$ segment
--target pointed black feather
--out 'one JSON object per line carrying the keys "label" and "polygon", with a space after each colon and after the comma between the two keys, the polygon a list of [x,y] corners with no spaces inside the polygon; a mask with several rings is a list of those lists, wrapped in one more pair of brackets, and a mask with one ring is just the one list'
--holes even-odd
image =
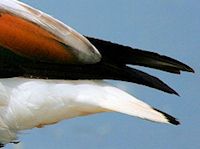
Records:
{"label": "pointed black feather", "polygon": [[169,123],[176,125],[179,125],[180,123],[177,119],[170,115],[155,108],[153,109],[161,113],[165,116]]}
{"label": "pointed black feather", "polygon": [[157,69],[173,73],[175,73],[179,74],[181,70],[182,71],[194,72],[194,70],[190,67],[183,63],[169,57],[157,54],[157,53],[146,51],[138,49],[134,49],[130,47],[121,45],[107,41],[102,40],[89,37],[86,36],[87,39],[99,50],[102,55],[104,59],[109,60],[116,63],[121,64],[130,64],[143,66]]}
{"label": "pointed black feather", "polygon": [[91,65],[86,65],[82,66],[78,65],[72,65],[74,66],[68,65],[63,66],[57,65],[50,65],[44,64],[44,66],[40,65],[36,65],[34,69],[24,66],[24,71],[26,72],[24,76],[26,77],[33,76],[31,77],[36,77],[54,79],[69,79],[73,80],[82,79],[107,79],[118,80],[136,83],[160,90],[168,93],[178,95],[178,93],[163,82],[159,79],[155,77],[141,71],[125,66],[121,66],[121,67],[110,64],[106,64],[98,63],[99,64]]}

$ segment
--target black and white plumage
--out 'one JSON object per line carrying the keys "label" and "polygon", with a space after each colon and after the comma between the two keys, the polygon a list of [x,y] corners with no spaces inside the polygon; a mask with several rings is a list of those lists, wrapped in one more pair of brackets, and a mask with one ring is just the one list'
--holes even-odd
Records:
{"label": "black and white plumage", "polygon": [[148,74],[128,66],[128,64],[148,67],[178,74],[182,71],[194,72],[192,68],[174,59],[151,52],[141,50],[90,37],[83,36],[68,26],[46,14],[23,3],[15,0],[0,0],[0,58],[0,108],[0,143],[5,144],[10,142],[14,142],[17,138],[17,133],[24,130],[56,123],[61,120],[69,118],[103,112],[115,111],[156,122],[167,123],[178,125],[179,123],[175,118],[150,106],[125,92],[102,81],[102,79],[110,79],[126,81],[145,85],[172,94],[179,94],[159,79]]}

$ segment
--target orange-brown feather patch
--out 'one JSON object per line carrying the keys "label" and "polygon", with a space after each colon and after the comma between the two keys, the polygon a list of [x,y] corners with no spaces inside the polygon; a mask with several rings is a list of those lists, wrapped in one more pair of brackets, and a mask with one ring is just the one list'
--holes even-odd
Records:
{"label": "orange-brown feather patch", "polygon": [[39,26],[31,22],[24,19],[8,13],[3,12],[0,16],[0,45],[7,48],[16,53],[22,56],[24,56],[33,59],[50,62],[67,63],[74,63],[75,59],[75,58],[71,51],[64,46],[64,45],[57,41],[56,37],[55,36]]}

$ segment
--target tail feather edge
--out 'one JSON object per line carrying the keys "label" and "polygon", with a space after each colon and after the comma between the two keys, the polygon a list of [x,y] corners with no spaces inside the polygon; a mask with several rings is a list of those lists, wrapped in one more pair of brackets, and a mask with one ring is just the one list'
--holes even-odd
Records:
{"label": "tail feather edge", "polygon": [[109,92],[109,99],[101,103],[101,106],[109,110],[118,112],[132,116],[138,117],[142,119],[146,119],[147,120],[161,123],[165,123],[177,125],[181,123],[175,118],[161,111],[156,109],[145,103],[141,101],[129,94],[119,89],[111,87],[107,87],[105,91]]}

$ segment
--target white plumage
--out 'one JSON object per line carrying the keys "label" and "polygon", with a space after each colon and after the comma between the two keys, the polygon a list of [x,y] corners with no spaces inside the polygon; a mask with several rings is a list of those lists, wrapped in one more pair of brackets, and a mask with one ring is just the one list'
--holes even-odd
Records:
{"label": "white plumage", "polygon": [[9,143],[16,139],[16,136],[19,131],[36,127],[42,127],[42,126],[55,123],[64,119],[70,118],[102,112],[115,111],[127,114],[149,120],[158,122],[169,123],[165,116],[152,108],[148,105],[134,97],[125,92],[102,81],[73,81],[45,80],[17,78],[12,78],[8,79],[0,79],[0,91],[1,105],[0,130],[0,142],[5,143]]}

